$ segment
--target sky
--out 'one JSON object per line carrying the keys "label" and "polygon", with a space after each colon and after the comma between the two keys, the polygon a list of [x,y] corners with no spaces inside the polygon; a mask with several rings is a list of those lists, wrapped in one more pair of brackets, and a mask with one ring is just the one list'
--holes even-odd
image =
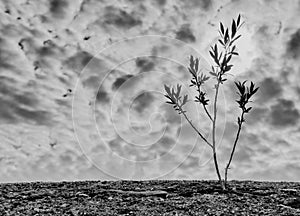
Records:
{"label": "sky", "polygon": [[[196,91],[189,87],[191,77],[187,69],[190,54],[200,58],[201,71],[207,72],[213,63],[209,56],[210,46],[217,42],[219,22],[230,27],[232,21],[240,14],[244,23],[239,32],[242,36],[236,43],[238,54],[232,61],[234,66],[220,90],[218,105],[217,128],[217,150],[220,169],[223,176],[237,130],[237,121],[240,111],[236,102],[237,97],[234,81],[252,80],[260,89],[253,99],[251,113],[247,115],[229,173],[228,179],[274,181],[300,181],[300,0],[255,0],[251,1],[241,0],[148,0],[144,1],[130,0],[1,0],[0,7],[0,182],[97,180],[196,179],[217,179],[211,155],[211,150],[198,136],[184,118],[176,113],[172,107],[166,103],[164,85],[182,85],[183,93],[188,94],[187,115],[206,138],[212,140],[211,124],[200,105],[193,102]],[[212,111],[214,79],[210,79],[205,88],[210,99],[208,110]]]}

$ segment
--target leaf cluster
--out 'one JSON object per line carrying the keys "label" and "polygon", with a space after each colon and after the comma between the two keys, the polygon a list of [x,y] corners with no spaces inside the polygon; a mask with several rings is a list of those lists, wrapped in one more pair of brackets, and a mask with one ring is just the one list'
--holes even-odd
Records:
{"label": "leaf cluster", "polygon": [[208,103],[209,99],[206,98],[206,92],[202,91],[201,88],[201,86],[211,77],[206,76],[202,71],[201,73],[198,71],[200,62],[199,58],[195,58],[195,60],[193,56],[190,56],[190,64],[188,68],[188,69],[192,76],[190,87],[196,87],[198,94],[198,96],[195,96],[195,102],[198,102],[204,105],[204,106],[209,104]]}
{"label": "leaf cluster", "polygon": [[222,23],[223,22],[220,22],[220,26],[219,33],[223,40],[219,40],[220,44],[224,46],[228,45],[231,46],[237,39],[241,37],[241,35],[236,35],[236,34],[238,30],[242,25],[241,21],[241,17],[239,14],[237,20],[232,19],[231,32],[231,34],[229,34],[229,30],[230,31],[228,28],[225,29]]}
{"label": "leaf cluster", "polygon": [[[214,61],[216,65],[213,65],[208,73],[217,79],[217,85],[222,84],[227,80],[224,76],[234,66],[230,62],[233,56],[238,54],[234,42],[242,36],[237,34],[238,30],[241,26],[241,16],[239,15],[237,19],[232,21],[231,29],[223,27],[225,26],[220,22],[219,32],[220,36],[219,42],[222,46],[223,49],[221,51],[217,44],[214,44],[209,52]],[[200,59],[190,56],[188,70],[192,76],[191,81],[190,87],[195,87],[198,93],[195,97],[194,101],[199,103],[203,105],[205,110],[209,102],[206,92],[202,90],[202,86],[210,79],[210,76],[205,75],[200,69]],[[181,91],[181,85],[177,85],[177,88],[172,88],[165,85],[165,90],[167,94],[164,96],[168,99],[167,103],[172,104],[176,111],[178,111],[180,115],[184,112],[182,106],[186,104],[188,100],[188,96],[184,94],[183,99],[180,95]],[[209,117],[211,117],[208,112]]]}
{"label": "leaf cluster", "polygon": [[232,19],[232,22],[231,29],[227,28],[224,28],[224,26],[222,22],[220,22],[219,33],[221,38],[217,40],[221,45],[223,49],[223,51],[219,50],[217,43],[213,46],[211,46],[211,48],[209,52],[216,65],[217,66],[212,66],[212,71],[211,69],[210,74],[216,78],[217,78],[218,82],[222,84],[228,79],[222,77],[231,70],[233,66],[230,62],[232,58],[232,56],[237,55],[239,55],[234,44],[241,36],[241,34],[237,35],[238,29],[242,26],[241,21],[241,16],[239,15],[237,19],[237,20]]}
{"label": "leaf cluster", "polygon": [[180,114],[187,112],[182,109],[182,107],[187,103],[188,99],[188,95],[184,95],[182,102],[181,100],[182,96],[180,96],[182,86],[178,84],[177,83],[177,88],[171,88],[166,85],[164,85],[165,90],[167,94],[163,95],[169,100],[166,103],[173,105],[173,108]]}
{"label": "leaf cluster", "polygon": [[[246,107],[246,106],[250,101],[251,103],[250,98],[258,91],[259,87],[256,87],[255,89],[255,85],[251,80],[250,86],[246,86],[246,83],[247,81],[242,82],[242,83],[238,81],[239,82],[235,82],[235,84],[238,90],[237,94],[239,95],[239,99],[235,101],[239,104],[239,107],[240,109],[241,107],[243,115],[245,113],[249,113],[249,111],[253,108],[251,107]],[[238,124],[240,124],[245,121],[242,114],[242,118],[238,118]]]}

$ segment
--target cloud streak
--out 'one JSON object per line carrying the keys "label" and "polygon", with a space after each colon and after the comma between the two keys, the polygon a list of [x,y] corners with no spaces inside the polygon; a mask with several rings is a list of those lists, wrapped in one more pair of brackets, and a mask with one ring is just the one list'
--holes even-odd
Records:
{"label": "cloud streak", "polygon": [[[208,150],[190,127],[164,100],[163,84],[186,84],[183,89],[192,99],[195,92],[188,87],[190,77],[186,68],[189,55],[208,58],[207,51],[218,35],[217,28],[220,20],[227,24],[240,12],[245,20],[238,49],[242,54],[233,62],[237,67],[232,70],[236,77],[229,76],[228,86],[224,85],[222,90],[226,95],[219,98],[222,104],[219,110],[221,125],[217,131],[220,138],[219,155],[221,163],[227,160],[236,131],[237,105],[234,101],[236,97],[233,81],[243,79],[252,80],[259,84],[261,90],[254,99],[253,110],[246,118],[230,177],[240,179],[271,180],[299,180],[299,137],[300,100],[298,82],[300,44],[299,21],[299,3],[295,1],[284,2],[236,1],[231,2],[206,0],[196,1],[131,1],[126,4],[118,1],[113,5],[108,1],[88,1],[52,0],[26,3],[11,1],[0,1],[0,9],[7,12],[0,14],[0,140],[0,182],[10,181],[100,179],[132,178],[143,179],[151,178],[206,179],[215,177]],[[189,101],[188,114],[207,137],[211,138],[209,121],[198,112],[202,109]],[[203,59],[202,64],[205,72],[209,65]],[[207,87],[208,95],[212,94],[214,90]]]}

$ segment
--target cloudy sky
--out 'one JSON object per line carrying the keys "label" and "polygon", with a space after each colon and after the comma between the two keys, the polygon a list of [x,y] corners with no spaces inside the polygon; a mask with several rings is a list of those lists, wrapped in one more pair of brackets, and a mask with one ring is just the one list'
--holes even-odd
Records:
{"label": "cloudy sky", "polygon": [[[189,55],[200,57],[203,71],[212,63],[208,54],[209,47],[218,40],[218,25],[221,20],[227,27],[240,13],[245,24],[240,30],[242,36],[237,43],[239,56],[233,59],[234,67],[221,89],[219,99],[217,136],[219,164],[223,173],[237,129],[236,121],[239,111],[236,102],[236,91],[232,81],[239,80],[252,80],[261,88],[254,99],[253,111],[247,116],[229,175],[229,179],[276,180],[300,181],[300,0],[255,0],[251,1],[241,0],[146,0],[1,0],[0,6],[0,182],[31,181],[44,180],[48,181],[102,179],[217,179],[209,150],[185,120],[180,116],[165,102],[163,85],[182,84],[184,92],[192,98],[195,93],[189,86],[190,75],[187,69]],[[211,139],[211,126],[201,107],[190,101],[187,106],[188,115],[207,138]],[[210,97],[213,93],[212,86],[207,84],[206,89]]]}

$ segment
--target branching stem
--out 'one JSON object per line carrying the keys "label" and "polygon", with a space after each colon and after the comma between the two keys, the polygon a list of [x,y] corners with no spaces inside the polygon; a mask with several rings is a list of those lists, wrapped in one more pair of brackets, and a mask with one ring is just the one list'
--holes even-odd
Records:
{"label": "branching stem", "polygon": [[212,148],[213,148],[213,145],[210,143],[209,142],[201,133],[193,124],[190,119],[189,119],[185,113],[186,111],[185,112],[182,108],[182,103],[180,106],[179,102],[182,101],[178,98],[176,102],[178,108],[181,114],[183,114],[183,115],[187,121],[191,126],[198,134],[206,143],[208,145]]}
{"label": "branching stem", "polygon": [[204,109],[206,113],[212,122],[213,122],[213,120],[207,109],[205,105],[203,104]]}
{"label": "branching stem", "polygon": [[208,141],[200,132],[193,124],[189,119],[185,113],[183,112],[184,117],[185,117],[188,122],[192,127],[198,134],[206,143],[208,145],[212,148],[213,148],[213,145],[210,143]]}

